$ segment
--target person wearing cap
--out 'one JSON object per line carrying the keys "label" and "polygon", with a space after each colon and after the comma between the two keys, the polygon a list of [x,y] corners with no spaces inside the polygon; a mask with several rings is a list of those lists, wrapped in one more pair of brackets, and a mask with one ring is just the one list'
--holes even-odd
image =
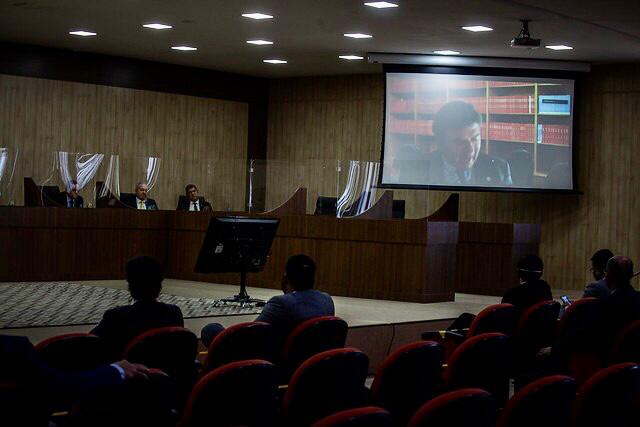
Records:
{"label": "person wearing cap", "polygon": [[522,313],[528,308],[539,302],[553,299],[549,284],[541,278],[543,271],[543,262],[537,255],[528,255],[519,260],[517,267],[520,284],[506,291],[501,302],[515,305],[517,313]]}
{"label": "person wearing cap", "polygon": [[582,298],[592,297],[600,299],[606,298],[610,293],[610,289],[608,288],[605,276],[605,271],[608,260],[615,255],[608,249],[601,249],[596,251],[591,258],[591,270],[595,281],[586,284]]}

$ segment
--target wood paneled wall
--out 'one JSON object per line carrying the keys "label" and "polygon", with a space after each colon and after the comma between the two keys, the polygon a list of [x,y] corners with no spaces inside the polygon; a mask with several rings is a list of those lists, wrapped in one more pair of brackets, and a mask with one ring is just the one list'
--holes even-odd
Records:
{"label": "wood paneled wall", "polygon": [[[583,195],[562,195],[483,193],[463,192],[460,201],[460,221],[537,223],[542,225],[541,255],[546,264],[545,276],[554,288],[579,289],[590,279],[589,258],[595,250],[605,247],[612,249],[614,253],[627,254],[640,264],[640,201],[635,186],[640,180],[640,65],[597,66],[579,86],[578,111],[578,184]],[[271,162],[311,164],[340,160],[344,163],[352,159],[374,161],[379,160],[383,120],[384,84],[383,75],[287,79],[273,81],[271,86],[267,156]],[[324,173],[297,173],[283,169],[279,172],[269,170],[267,177],[267,201],[285,197],[284,191],[294,182],[308,186],[310,211],[317,195],[335,195],[335,180]],[[411,217],[425,216],[436,209],[449,196],[447,192],[395,191],[395,199],[407,199],[407,214]]]}
{"label": "wood paneled wall", "polygon": [[[14,202],[22,205],[22,176],[32,176],[41,183],[53,172],[53,152],[60,151],[107,154],[98,176],[104,178],[111,154],[120,154],[121,192],[132,192],[136,181],[145,179],[145,168],[141,156],[154,156],[162,158],[158,182],[150,194],[163,209],[175,209],[178,194],[183,194],[185,184],[192,182],[199,186],[201,194],[212,200],[215,209],[243,210],[245,202],[248,114],[248,103],[81,83],[5,75],[0,74],[0,146],[19,151],[15,174],[15,184],[12,189]],[[55,171],[53,183],[58,184],[60,179]],[[90,189],[85,189],[85,197],[94,194]]]}

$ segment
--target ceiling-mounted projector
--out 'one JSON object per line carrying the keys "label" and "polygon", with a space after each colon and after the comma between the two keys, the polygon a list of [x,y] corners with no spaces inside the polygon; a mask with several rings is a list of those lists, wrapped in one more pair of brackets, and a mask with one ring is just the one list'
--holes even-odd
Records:
{"label": "ceiling-mounted projector", "polygon": [[535,49],[541,46],[541,39],[531,38],[529,31],[529,25],[530,20],[521,20],[522,24],[522,28],[518,35],[513,38],[510,43],[511,47],[514,48]]}

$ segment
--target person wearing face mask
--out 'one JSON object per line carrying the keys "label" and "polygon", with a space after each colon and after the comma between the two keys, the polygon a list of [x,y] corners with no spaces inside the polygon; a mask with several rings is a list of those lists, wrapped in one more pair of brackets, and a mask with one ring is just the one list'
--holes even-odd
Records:
{"label": "person wearing face mask", "polygon": [[583,298],[589,297],[593,297],[601,299],[605,298],[610,295],[610,290],[607,284],[605,273],[607,262],[615,255],[608,249],[600,249],[594,253],[594,254],[591,258],[591,270],[595,281],[586,285],[583,295]]}
{"label": "person wearing face mask", "polygon": [[433,123],[433,132],[437,149],[424,157],[415,155],[408,156],[404,151],[399,156],[399,161],[407,160],[400,173],[399,182],[406,184],[458,186],[476,186],[487,187],[512,185],[510,166],[506,160],[486,154],[481,151],[482,142],[481,131],[482,117],[471,104],[461,101],[451,101],[443,106],[435,116]]}

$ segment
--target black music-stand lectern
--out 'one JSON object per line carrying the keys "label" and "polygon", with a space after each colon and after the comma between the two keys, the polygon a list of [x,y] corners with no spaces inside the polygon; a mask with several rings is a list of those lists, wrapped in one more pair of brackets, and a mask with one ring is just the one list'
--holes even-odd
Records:
{"label": "black music-stand lectern", "polygon": [[238,295],[221,299],[222,302],[235,303],[242,305],[264,303],[264,301],[250,298],[246,290],[246,283],[247,273],[262,271],[266,263],[271,246],[279,224],[279,219],[271,218],[225,217],[215,217],[211,219],[194,271],[201,273],[226,272],[240,272],[240,291]]}

